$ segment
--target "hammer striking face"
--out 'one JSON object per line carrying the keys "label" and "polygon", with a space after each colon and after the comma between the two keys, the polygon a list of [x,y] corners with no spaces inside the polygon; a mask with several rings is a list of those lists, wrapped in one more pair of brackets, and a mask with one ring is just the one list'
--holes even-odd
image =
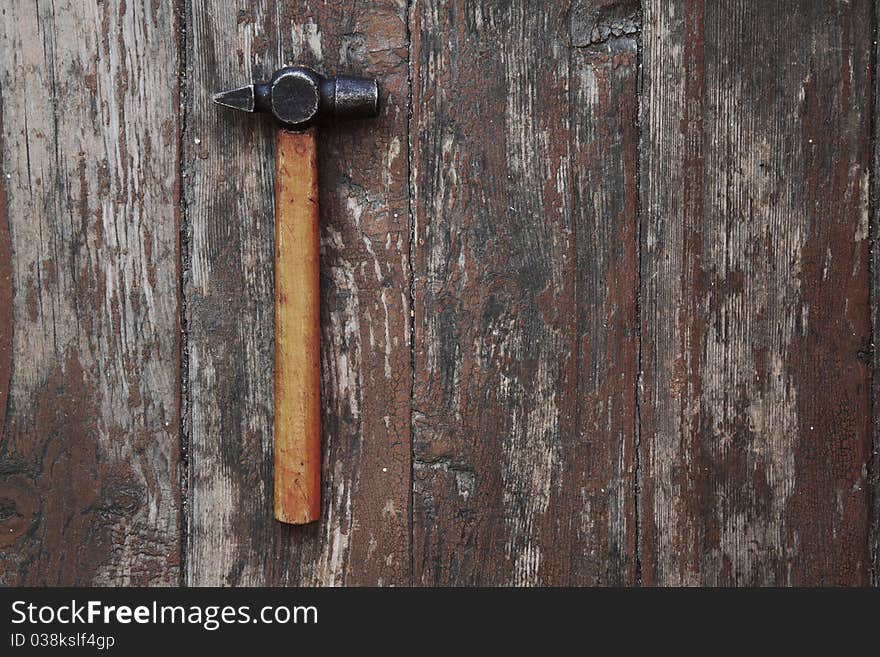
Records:
{"label": "hammer striking face", "polygon": [[275,260],[275,469],[274,502],[276,520],[300,525],[320,518],[320,486],[321,448],[318,197],[316,155],[316,126],[324,118],[344,119],[374,117],[380,109],[376,80],[349,76],[324,77],[308,67],[296,66],[279,69],[269,81],[251,84],[215,95],[215,103],[239,110],[272,114],[281,127],[278,131],[276,151]]}

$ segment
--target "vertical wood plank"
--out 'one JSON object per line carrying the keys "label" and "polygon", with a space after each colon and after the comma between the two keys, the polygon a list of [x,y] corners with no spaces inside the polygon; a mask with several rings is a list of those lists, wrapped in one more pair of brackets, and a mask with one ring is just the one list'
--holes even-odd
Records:
{"label": "vertical wood plank", "polygon": [[[410,372],[409,242],[407,181],[408,55],[405,2],[252,2],[242,6],[196,0],[192,1],[188,55],[191,74],[185,139],[190,266],[187,276],[190,399],[192,420],[189,460],[189,584],[273,585],[404,584],[409,582]],[[383,107],[380,119],[328,128],[318,136],[321,222],[323,465],[322,519],[306,527],[283,526],[272,519],[273,279],[274,128],[266,118],[223,111],[211,104],[212,93],[269,75],[280,65],[307,63],[326,72],[348,72],[378,77]]]}
{"label": "vertical wood plank", "polygon": [[[548,536],[548,547],[560,540],[573,551],[552,554],[558,568],[549,582],[564,584],[633,585],[636,581],[636,390],[639,342],[636,302],[638,286],[638,59],[636,2],[594,3],[612,14],[599,25],[626,26],[631,36],[611,37],[572,51],[572,109],[573,124],[572,198],[577,270],[572,306],[562,303],[556,312],[577,315],[576,398],[572,400],[577,420],[572,434],[560,436],[567,446],[563,485],[555,531]],[[572,513],[582,524],[570,534],[561,531]],[[575,44],[580,35],[574,28],[572,34]]]}
{"label": "vertical wood plank", "polygon": [[635,44],[629,39],[607,41],[589,36],[606,11],[618,11],[614,3],[573,13],[567,3],[453,3],[415,2],[413,12],[413,160],[411,176],[415,214],[415,374],[413,409],[414,487],[414,582],[426,585],[466,585],[627,583],[634,582],[634,477],[636,226]]}
{"label": "vertical wood plank", "polygon": [[880,4],[875,2],[873,27],[875,35],[873,46],[874,85],[873,90],[873,142],[871,216],[871,294],[872,343],[871,347],[872,385],[872,452],[869,473],[869,497],[871,501],[869,546],[871,561],[871,584],[876,587],[880,586],[880,373],[880,350],[876,345],[880,331],[880,250],[878,250],[878,235],[880,235],[880,202],[880,153],[877,148],[880,138],[880,78],[877,74],[877,68],[880,64],[880,53],[876,39],[877,30],[880,25]]}
{"label": "vertical wood plank", "polygon": [[641,561],[646,584],[865,584],[869,576],[867,467],[870,453],[868,188],[870,159],[871,3],[706,3],[696,0],[645,3],[641,158],[643,378],[641,460],[643,476]]}
{"label": "vertical wood plank", "polygon": [[176,202],[178,151],[176,17],[171,2],[137,4],[61,2],[49,3],[11,0],[0,9],[0,66],[3,191],[0,195],[0,415],[3,419],[0,452],[0,581],[5,585],[175,585],[180,577],[178,398],[179,366]]}

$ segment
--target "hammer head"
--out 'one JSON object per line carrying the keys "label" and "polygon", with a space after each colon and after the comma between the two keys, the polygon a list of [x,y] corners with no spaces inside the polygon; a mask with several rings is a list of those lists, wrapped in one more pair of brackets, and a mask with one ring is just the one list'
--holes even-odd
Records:
{"label": "hammer head", "polygon": [[325,117],[332,117],[338,119],[367,118],[378,115],[379,109],[378,86],[375,79],[349,76],[324,77],[307,66],[292,66],[279,69],[268,82],[258,82],[214,95],[214,103],[249,112],[270,112],[282,126],[292,129],[306,129]]}

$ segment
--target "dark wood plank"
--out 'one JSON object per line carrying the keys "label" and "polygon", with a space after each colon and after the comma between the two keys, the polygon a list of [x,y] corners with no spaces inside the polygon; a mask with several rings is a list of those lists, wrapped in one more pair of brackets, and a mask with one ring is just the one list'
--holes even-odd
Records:
{"label": "dark wood plank", "polygon": [[[393,2],[267,2],[242,6],[197,0],[192,3],[188,54],[191,73],[185,138],[190,266],[187,276],[190,399],[192,418],[189,464],[188,583],[193,584],[405,584],[409,582],[410,368],[409,245],[407,179],[408,57],[405,3]],[[305,62],[323,70],[360,73],[381,78],[384,110],[379,120],[325,130],[319,137],[321,240],[324,463],[322,521],[305,527],[282,526],[272,519],[273,279],[273,128],[267,120],[222,111],[211,104],[211,93],[268,75],[280,65]]]}
{"label": "dark wood plank", "polygon": [[179,405],[179,367],[176,200],[178,119],[176,29],[173,2],[155,2],[142,6],[113,3],[40,3],[11,0],[0,9],[0,84],[2,88],[2,192],[0,196],[0,411],[3,418],[0,451],[0,580],[5,585],[175,585],[180,576]]}
{"label": "dark wood plank", "polygon": [[[578,333],[575,407],[578,419],[573,433],[560,436],[566,445],[563,486],[554,531],[547,536],[548,548],[561,539],[569,551],[553,556],[557,568],[548,583],[633,585],[636,580],[636,405],[639,337],[636,301],[638,286],[638,71],[637,42],[635,36],[616,37],[572,51],[572,113],[574,124],[572,163],[572,196],[577,265],[577,277],[571,306],[560,298],[558,313],[576,312]],[[639,25],[630,18],[638,9],[635,2],[597,4],[612,13],[602,24],[617,28],[619,13],[627,30],[637,30]],[[568,536],[563,530],[569,514],[579,514],[582,525]],[[572,31],[577,44],[578,31]]]}
{"label": "dark wood plank", "polygon": [[868,227],[872,26],[870,2],[762,3],[651,0],[645,4],[641,154],[643,394],[641,400],[641,561],[646,584],[865,584],[869,577],[867,468],[870,454],[870,348]]}
{"label": "dark wood plank", "polygon": [[[880,374],[880,351],[876,344],[880,331],[880,251],[877,246],[877,239],[880,234],[880,178],[877,174],[880,169],[880,152],[877,148],[880,138],[880,77],[875,73],[880,65],[880,53],[875,39],[873,46],[874,85],[873,92],[873,156],[872,183],[871,250],[872,265],[871,296],[872,330],[871,358],[872,374],[872,432],[873,446],[869,474],[869,496],[872,501],[870,547],[873,586],[880,586]],[[880,4],[875,2],[874,27],[880,26]]]}
{"label": "dark wood plank", "polygon": [[632,39],[594,40],[590,35],[596,23],[612,21],[615,4],[606,2],[607,17],[595,7],[570,7],[565,3],[495,5],[416,2],[413,11],[413,166],[411,175],[415,213],[415,377],[413,409],[414,485],[414,580],[418,585],[630,583],[634,581],[635,512],[634,501],[636,330],[636,50]]}

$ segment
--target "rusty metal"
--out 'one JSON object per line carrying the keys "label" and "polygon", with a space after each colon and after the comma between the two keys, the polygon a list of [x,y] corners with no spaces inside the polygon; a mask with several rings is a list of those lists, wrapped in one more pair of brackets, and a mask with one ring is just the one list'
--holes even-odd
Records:
{"label": "rusty metal", "polygon": [[259,82],[216,94],[213,99],[215,103],[241,111],[270,113],[283,126],[290,129],[301,130],[310,127],[325,118],[344,119],[368,118],[378,115],[379,109],[378,85],[375,79],[340,75],[326,78],[307,66],[289,66],[277,70],[268,82]]}

